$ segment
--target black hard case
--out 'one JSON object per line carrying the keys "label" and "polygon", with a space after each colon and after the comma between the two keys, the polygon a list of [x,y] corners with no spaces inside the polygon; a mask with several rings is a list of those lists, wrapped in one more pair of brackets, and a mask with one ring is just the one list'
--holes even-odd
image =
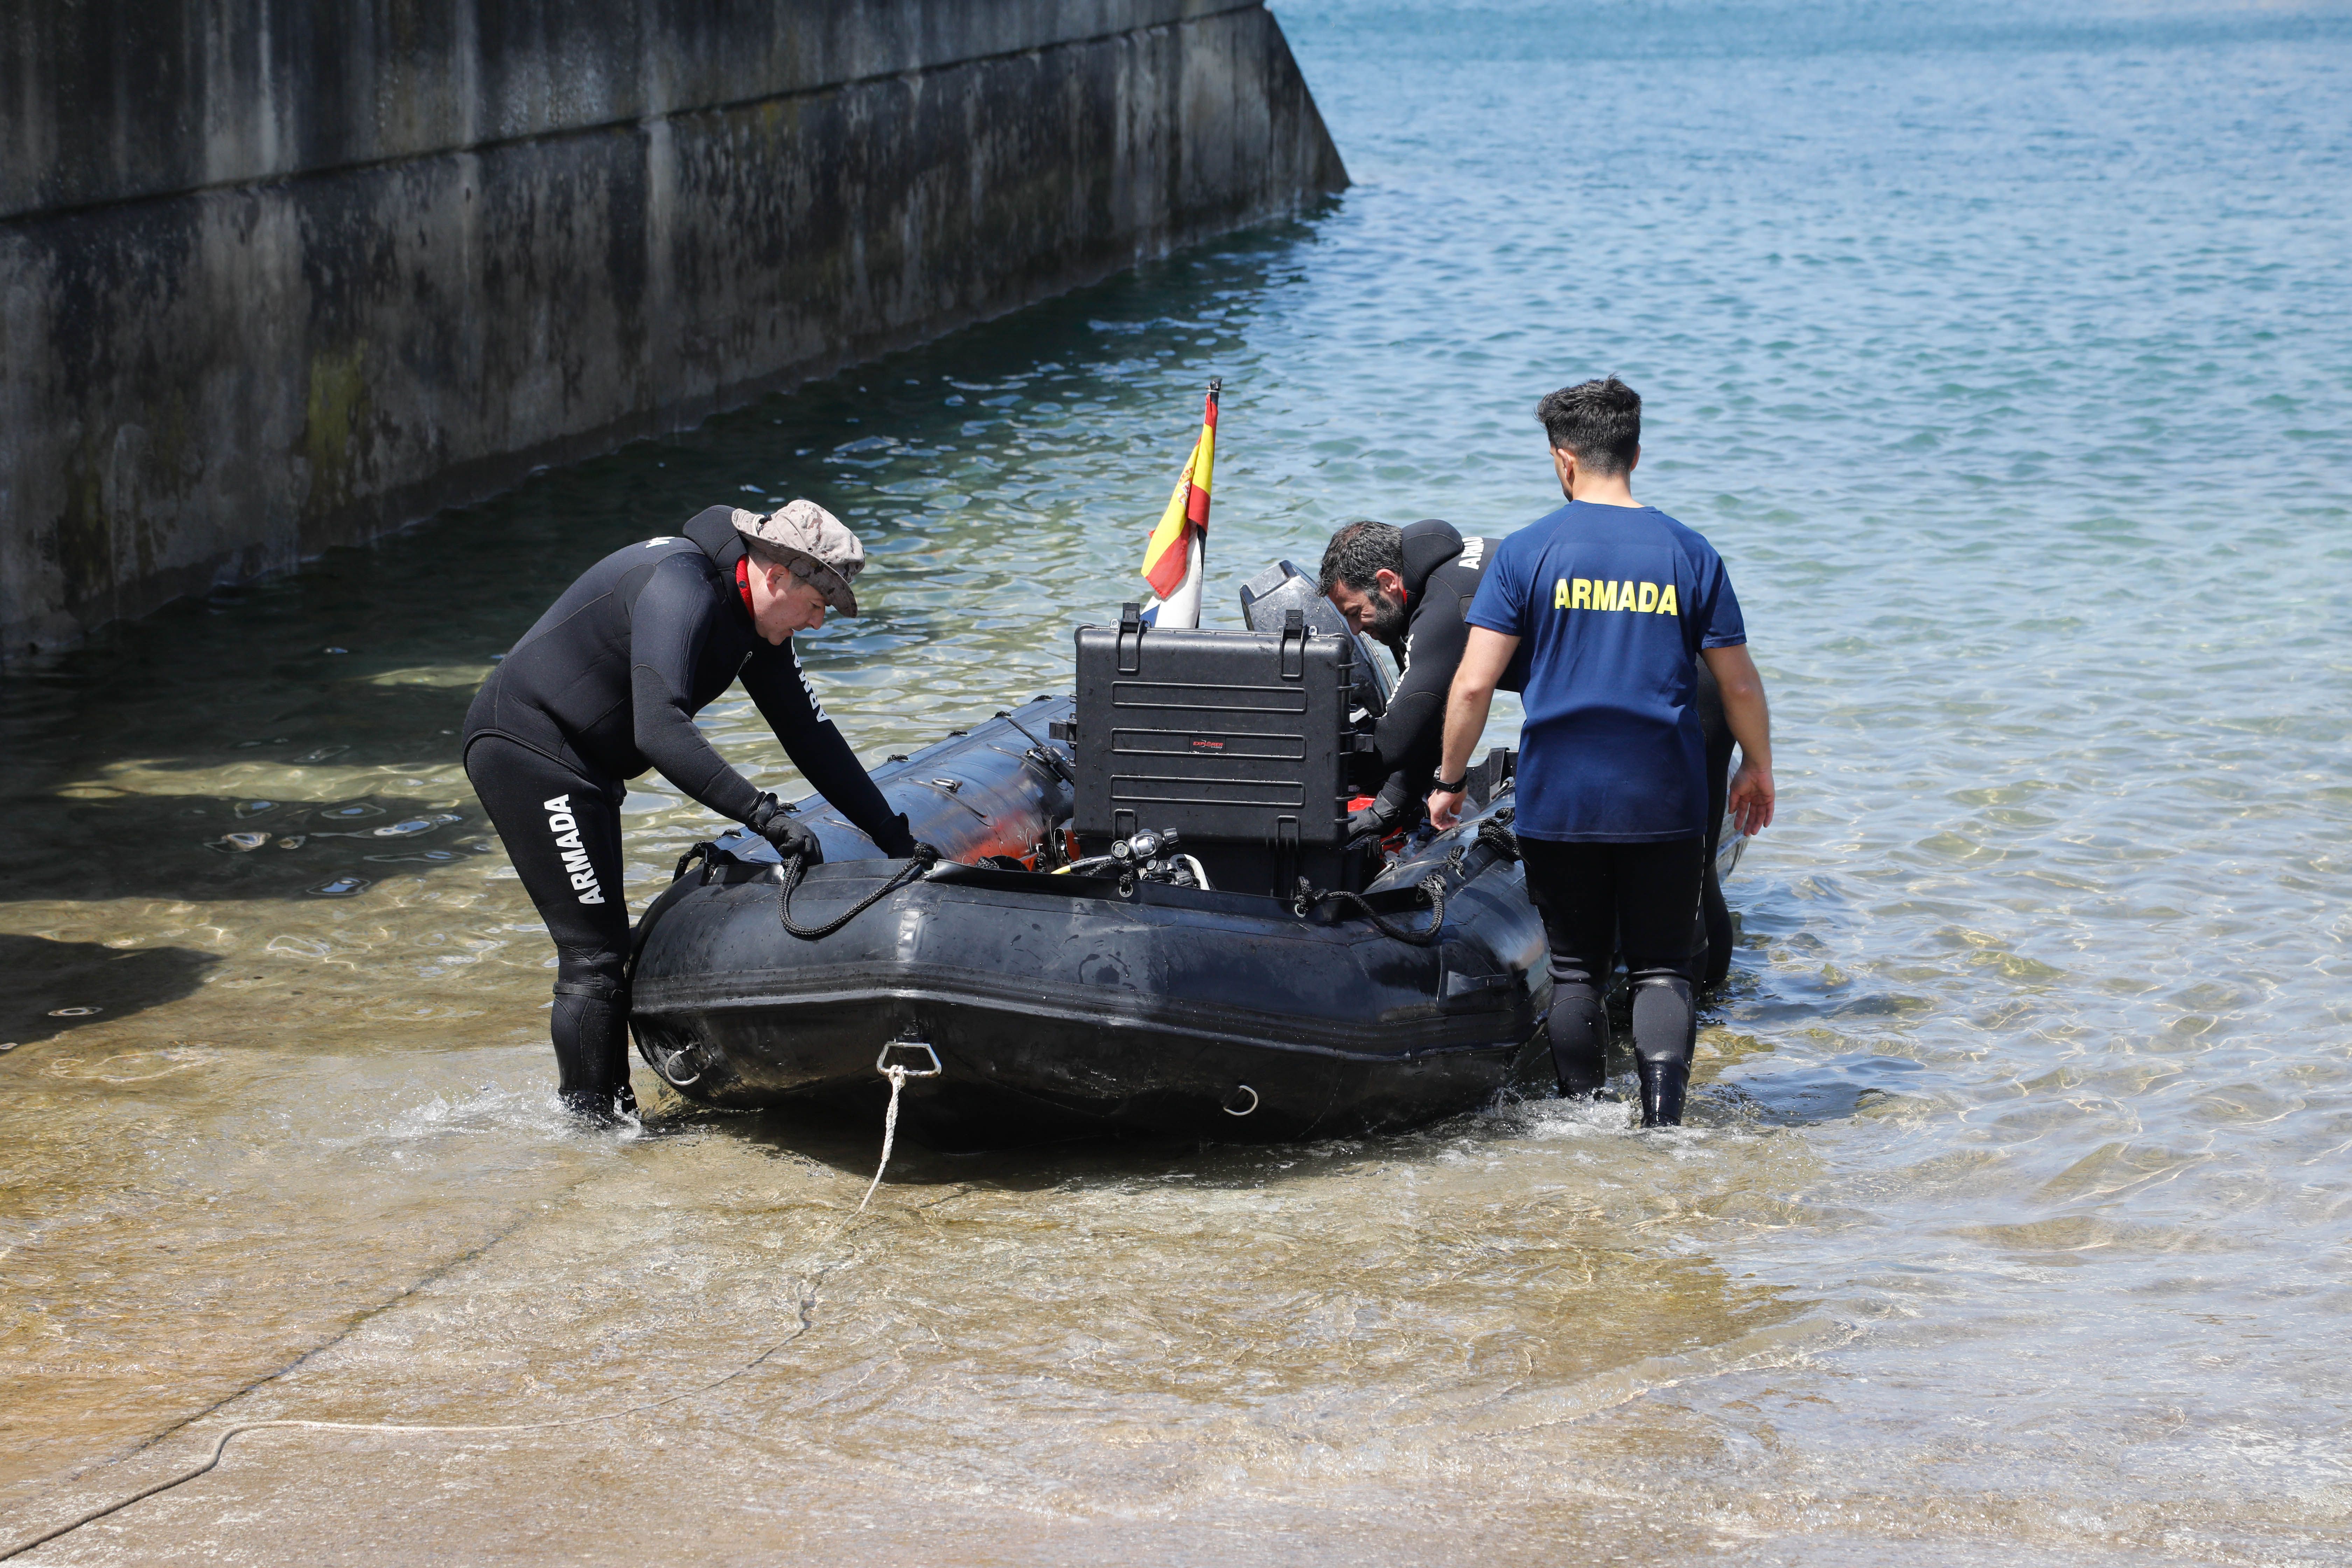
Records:
{"label": "black hard case", "polygon": [[1117,627],[1082,626],[1076,630],[1076,797],[1073,826],[1090,853],[1140,828],[1176,831],[1220,889],[1291,897],[1302,877],[1318,889],[1346,886],[1347,756],[1355,742],[1347,724],[1356,675],[1354,638],[1318,635],[1300,623],[1276,633],[1160,629],[1143,626],[1129,605]]}

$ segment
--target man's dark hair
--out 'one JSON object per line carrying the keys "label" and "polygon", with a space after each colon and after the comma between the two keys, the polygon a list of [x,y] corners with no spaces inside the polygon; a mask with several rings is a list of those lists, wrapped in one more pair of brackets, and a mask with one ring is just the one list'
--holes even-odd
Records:
{"label": "man's dark hair", "polygon": [[1318,592],[1327,597],[1339,583],[1360,594],[1373,591],[1375,574],[1382,569],[1403,574],[1403,555],[1402,530],[1373,520],[1356,520],[1333,533],[1320,564]]}
{"label": "man's dark hair", "polygon": [[1557,390],[1544,396],[1536,406],[1536,416],[1546,429],[1551,447],[1570,452],[1584,468],[1598,476],[1617,476],[1630,472],[1639,452],[1641,431],[1641,396],[1613,374]]}

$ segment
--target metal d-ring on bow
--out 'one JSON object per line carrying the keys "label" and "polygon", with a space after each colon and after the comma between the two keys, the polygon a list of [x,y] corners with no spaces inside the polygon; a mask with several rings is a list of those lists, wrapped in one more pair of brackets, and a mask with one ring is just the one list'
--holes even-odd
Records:
{"label": "metal d-ring on bow", "polygon": [[820,927],[809,928],[796,924],[790,914],[793,892],[806,873],[804,858],[795,854],[783,861],[780,912],[782,928],[791,935],[809,942],[830,936],[888,896],[921,879],[939,857],[937,849],[919,842],[906,865],[892,875],[884,884],[837,918]]}

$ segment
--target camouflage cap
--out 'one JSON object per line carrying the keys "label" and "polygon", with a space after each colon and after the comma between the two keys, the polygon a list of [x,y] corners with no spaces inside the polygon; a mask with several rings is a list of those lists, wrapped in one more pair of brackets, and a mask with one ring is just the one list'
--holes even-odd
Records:
{"label": "camouflage cap", "polygon": [[827,510],[805,499],[795,499],[766,517],[739,510],[733,514],[737,531],[784,563],[793,574],[817,587],[834,610],[846,616],[860,614],[851,584],[865,564],[863,547],[853,532]]}

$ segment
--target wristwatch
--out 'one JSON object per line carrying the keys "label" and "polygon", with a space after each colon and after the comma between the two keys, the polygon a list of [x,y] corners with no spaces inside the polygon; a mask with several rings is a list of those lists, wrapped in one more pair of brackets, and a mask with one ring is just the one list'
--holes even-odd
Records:
{"label": "wristwatch", "polygon": [[1463,777],[1450,783],[1441,780],[1433,782],[1433,793],[1459,794],[1465,792],[1467,781],[1466,771]]}

